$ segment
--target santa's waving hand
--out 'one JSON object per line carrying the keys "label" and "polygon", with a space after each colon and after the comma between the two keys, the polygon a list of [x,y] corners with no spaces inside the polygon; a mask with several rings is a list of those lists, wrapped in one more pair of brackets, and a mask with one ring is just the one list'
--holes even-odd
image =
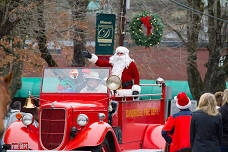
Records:
{"label": "santa's waving hand", "polygon": [[[98,59],[98,58],[95,54],[91,54],[87,51],[84,51],[82,52],[83,56],[88,58],[88,59],[91,63],[95,63],[97,66],[104,67],[112,67],[112,69],[111,74],[119,76],[120,79],[121,77],[122,84],[122,88],[125,89],[131,89],[133,95],[134,94],[135,95],[140,93],[141,91],[141,89],[139,85],[139,73],[135,63],[134,60],[129,57],[129,51],[126,47],[120,46],[116,48],[115,54],[108,59]],[[134,79],[134,83],[133,81]]]}

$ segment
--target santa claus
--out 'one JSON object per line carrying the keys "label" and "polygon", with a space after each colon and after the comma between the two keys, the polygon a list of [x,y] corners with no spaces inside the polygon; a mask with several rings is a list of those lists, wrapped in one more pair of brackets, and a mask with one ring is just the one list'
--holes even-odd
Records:
{"label": "santa claus", "polygon": [[140,93],[141,89],[139,85],[139,73],[138,71],[135,63],[134,60],[129,57],[129,51],[126,47],[120,46],[118,47],[117,47],[114,55],[109,58],[109,60],[105,59],[98,59],[98,57],[94,54],[92,54],[87,51],[83,51],[83,56],[88,58],[88,59],[91,63],[95,63],[97,66],[104,67],[112,67],[112,69],[111,74],[114,75],[119,76],[120,79],[121,77],[122,85],[122,89],[126,89],[131,90],[131,93],[135,95]]}

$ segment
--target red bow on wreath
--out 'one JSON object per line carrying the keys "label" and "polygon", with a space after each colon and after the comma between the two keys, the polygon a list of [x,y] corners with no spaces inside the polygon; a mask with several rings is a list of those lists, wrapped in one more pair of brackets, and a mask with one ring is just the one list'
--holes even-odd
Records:
{"label": "red bow on wreath", "polygon": [[152,28],[150,22],[149,24],[149,19],[151,19],[150,15],[149,17],[148,15],[145,19],[145,17],[141,17],[141,20],[144,25],[147,29],[147,38],[148,38]]}

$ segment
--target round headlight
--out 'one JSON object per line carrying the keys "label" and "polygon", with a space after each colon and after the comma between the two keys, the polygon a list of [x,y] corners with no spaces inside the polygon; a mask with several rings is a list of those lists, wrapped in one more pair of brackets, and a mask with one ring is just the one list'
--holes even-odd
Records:
{"label": "round headlight", "polygon": [[106,86],[111,90],[116,90],[120,88],[121,86],[121,81],[119,77],[114,75],[113,75],[109,77],[106,82]]}
{"label": "round headlight", "polygon": [[102,121],[104,120],[106,116],[105,115],[104,113],[99,113],[98,116],[99,120]]}
{"label": "round headlight", "polygon": [[160,84],[161,85],[164,81],[164,79],[160,77],[159,76],[156,80],[156,84]]}
{"label": "round headlight", "polygon": [[88,123],[88,119],[87,115],[83,114],[79,114],[77,118],[77,124],[80,126],[84,126]]}
{"label": "round headlight", "polygon": [[33,115],[29,113],[26,113],[22,118],[22,123],[27,126],[32,124],[34,120],[33,117]]}

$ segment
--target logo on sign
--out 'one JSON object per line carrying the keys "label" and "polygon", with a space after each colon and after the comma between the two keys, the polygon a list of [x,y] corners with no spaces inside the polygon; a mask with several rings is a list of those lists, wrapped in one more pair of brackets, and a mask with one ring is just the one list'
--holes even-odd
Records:
{"label": "logo on sign", "polygon": [[77,79],[78,75],[78,70],[77,69],[73,69],[70,73],[70,77],[73,79]]}
{"label": "logo on sign", "polygon": [[112,43],[112,35],[113,31],[112,27],[108,26],[106,26],[102,25],[98,27],[98,40],[96,40],[100,43]]}

